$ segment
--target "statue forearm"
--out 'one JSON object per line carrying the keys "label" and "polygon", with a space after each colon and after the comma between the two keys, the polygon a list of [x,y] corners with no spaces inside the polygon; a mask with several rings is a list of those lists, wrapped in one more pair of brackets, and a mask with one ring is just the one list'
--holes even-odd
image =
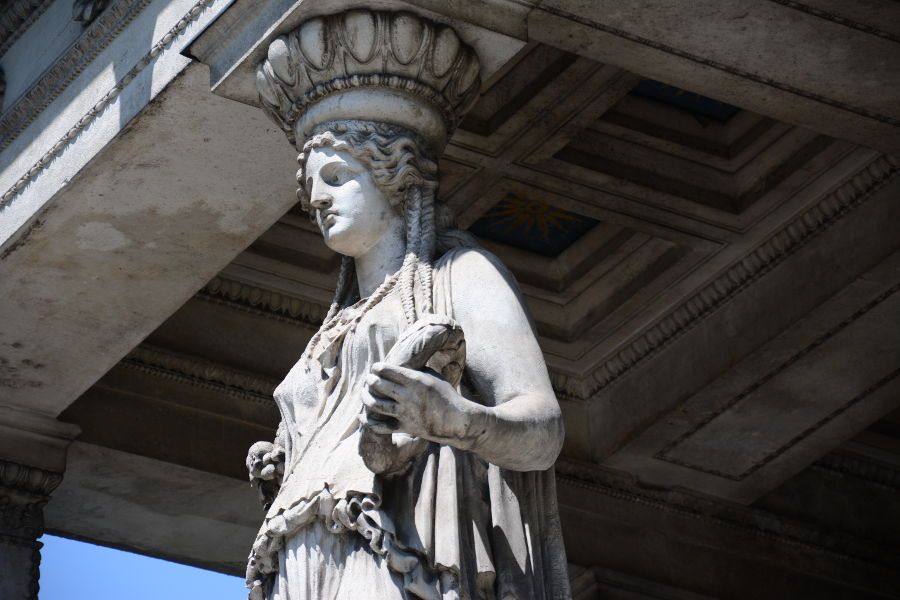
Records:
{"label": "statue forearm", "polygon": [[470,400],[454,391],[444,396],[443,403],[448,409],[433,413],[423,436],[432,441],[452,446],[476,454],[489,463],[512,470],[521,471],[545,470],[552,467],[561,450],[564,438],[564,429],[561,412],[554,397],[547,398],[537,395],[521,395],[510,399],[497,406],[486,406]]}
{"label": "statue forearm", "polygon": [[468,422],[457,443],[447,442],[478,455],[488,462],[504,468],[519,471],[546,470],[553,465],[561,450],[564,437],[564,428],[561,414],[554,397],[551,402],[540,397],[523,395],[509,400],[498,406],[490,407],[474,404]]}

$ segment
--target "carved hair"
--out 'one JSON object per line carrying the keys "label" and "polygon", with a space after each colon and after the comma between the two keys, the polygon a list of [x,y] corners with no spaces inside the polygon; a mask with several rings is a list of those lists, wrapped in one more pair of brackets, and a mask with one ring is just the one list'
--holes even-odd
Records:
{"label": "carved hair", "polygon": [[[415,134],[401,127],[377,122],[348,120],[328,123],[318,128],[318,132],[306,141],[298,158],[300,168],[297,174],[298,196],[304,209],[314,216],[305,184],[306,161],[312,149],[327,147],[347,153],[367,166],[375,182],[386,195],[392,205],[404,213],[406,225],[406,253],[401,269],[372,294],[359,313],[360,318],[387,295],[395,285],[399,285],[404,314],[409,325],[419,316],[433,312],[433,264],[438,252],[442,253],[453,247],[476,244],[472,236],[456,228],[451,209],[436,200],[438,167],[436,162],[422,150],[426,147]],[[335,296],[321,328],[310,341],[306,353],[313,352],[323,332],[335,326],[340,310],[354,303],[359,297],[355,276],[355,264],[351,257],[343,256]],[[420,293],[415,294],[417,280]]]}

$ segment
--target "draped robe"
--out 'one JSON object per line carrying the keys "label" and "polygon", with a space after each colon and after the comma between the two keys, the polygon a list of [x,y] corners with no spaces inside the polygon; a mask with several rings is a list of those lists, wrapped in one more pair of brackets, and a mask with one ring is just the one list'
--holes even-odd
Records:
{"label": "draped robe", "polygon": [[[347,600],[360,597],[411,600],[562,600],[571,597],[559,524],[553,470],[516,472],[487,463],[475,454],[432,442],[404,471],[386,476],[370,472],[359,453],[360,424],[365,379],[373,364],[384,357],[407,325],[397,288],[359,319],[362,302],[341,311],[339,324],[326,332],[313,353],[312,367],[298,363],[276,390],[275,397],[282,419],[276,443],[284,447],[286,468],[282,486],[269,509],[251,556],[251,565],[270,580],[266,592],[267,600]],[[515,286],[514,280],[499,260],[480,248],[451,249],[434,264],[434,311],[453,317],[453,295],[480,293],[473,289],[454,289],[453,262],[464,252],[481,252],[496,268],[496,282],[486,282],[485,289],[493,285]],[[487,402],[466,386],[464,376],[461,392],[472,401]]]}

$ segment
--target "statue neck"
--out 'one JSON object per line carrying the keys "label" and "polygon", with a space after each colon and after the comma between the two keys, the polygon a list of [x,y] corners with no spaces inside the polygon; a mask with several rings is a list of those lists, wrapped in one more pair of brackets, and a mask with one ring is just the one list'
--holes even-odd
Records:
{"label": "statue neck", "polygon": [[405,256],[406,250],[405,227],[391,227],[375,246],[362,255],[354,257],[356,274],[360,297],[365,298],[371,295],[384,281],[389,276],[397,272],[402,266]]}

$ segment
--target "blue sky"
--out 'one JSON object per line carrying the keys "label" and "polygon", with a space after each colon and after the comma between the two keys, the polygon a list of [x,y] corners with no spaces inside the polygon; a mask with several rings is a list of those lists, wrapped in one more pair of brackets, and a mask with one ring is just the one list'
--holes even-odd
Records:
{"label": "blue sky", "polygon": [[109,548],[44,534],[40,574],[40,600],[242,600],[247,597],[243,579]]}

